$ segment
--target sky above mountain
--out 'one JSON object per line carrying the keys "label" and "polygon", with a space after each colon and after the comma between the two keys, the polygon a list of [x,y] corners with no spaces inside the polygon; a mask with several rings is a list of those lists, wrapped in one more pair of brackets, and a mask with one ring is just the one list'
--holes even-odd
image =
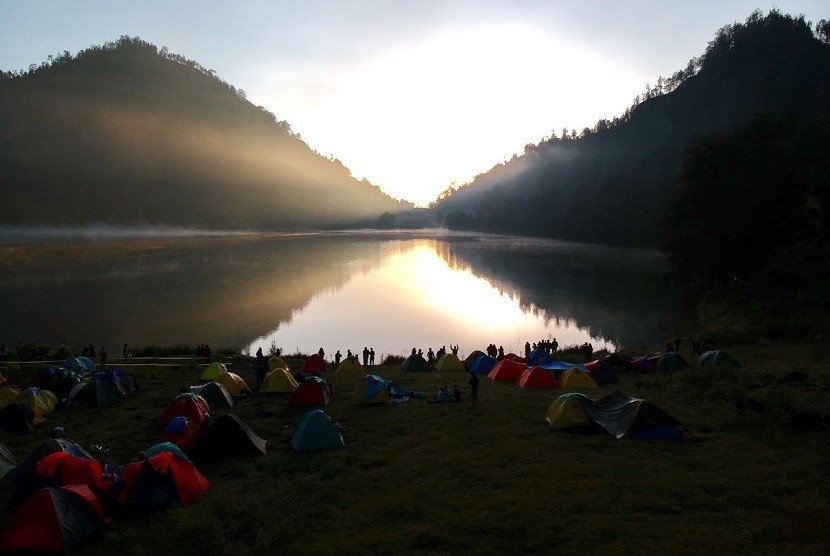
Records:
{"label": "sky above mountain", "polygon": [[313,149],[341,160],[357,178],[366,178],[393,196],[426,205],[453,182],[462,183],[556,131],[594,126],[598,119],[619,116],[648,85],[684,67],[690,58],[701,54],[721,26],[744,20],[754,9],[774,9],[814,21],[830,18],[827,0],[731,1],[603,0],[587,2],[575,0],[427,0],[406,3],[388,0],[215,1],[95,0],[80,2],[0,1],[0,69],[18,71],[67,49],[71,53],[127,35],[136,36],[214,69],[221,78],[246,92],[248,99],[287,121]]}

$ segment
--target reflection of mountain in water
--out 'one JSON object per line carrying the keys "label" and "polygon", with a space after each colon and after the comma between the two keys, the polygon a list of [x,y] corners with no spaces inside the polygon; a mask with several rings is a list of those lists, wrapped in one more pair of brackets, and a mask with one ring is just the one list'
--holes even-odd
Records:
{"label": "reflection of mountain in water", "polygon": [[677,299],[664,280],[665,273],[662,255],[653,251],[611,248],[595,245],[506,237],[474,236],[451,239],[437,245],[439,253],[450,266],[468,268],[475,274],[490,281],[499,289],[518,298],[524,309],[541,312],[548,319],[572,321],[579,327],[588,330],[591,336],[603,338],[623,347],[634,348],[654,344],[673,333],[668,328],[677,308]]}
{"label": "reflection of mountain in water", "polygon": [[307,236],[221,236],[202,238],[66,241],[0,246],[0,330],[4,331],[2,342],[32,341],[53,344],[64,342],[74,347],[91,342],[108,345],[112,354],[126,341],[133,345],[162,345],[207,343],[239,349],[253,338],[273,330],[277,323],[289,321],[294,311],[305,306],[317,292],[342,286],[354,272],[380,264],[380,243],[379,239],[312,235]]}

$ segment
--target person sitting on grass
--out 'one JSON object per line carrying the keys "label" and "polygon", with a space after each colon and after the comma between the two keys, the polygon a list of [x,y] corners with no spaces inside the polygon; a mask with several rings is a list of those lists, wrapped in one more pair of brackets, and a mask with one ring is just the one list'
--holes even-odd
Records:
{"label": "person sitting on grass", "polygon": [[443,403],[447,402],[452,401],[452,394],[449,389],[445,383],[439,390],[432,398],[429,403]]}

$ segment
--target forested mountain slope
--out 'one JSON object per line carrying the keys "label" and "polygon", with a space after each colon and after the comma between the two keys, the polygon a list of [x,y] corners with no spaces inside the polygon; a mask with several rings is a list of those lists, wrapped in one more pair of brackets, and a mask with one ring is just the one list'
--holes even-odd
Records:
{"label": "forested mountain slope", "polygon": [[340,162],[312,151],[286,123],[246,100],[244,93],[216,77],[212,70],[136,38],[122,37],[119,41],[87,49],[73,57],[66,52],[29,71],[0,73],[0,222],[5,225],[157,224],[225,229],[230,228],[291,229],[346,225],[412,207],[389,197],[368,182],[355,180]]}
{"label": "forested mountain slope", "polygon": [[667,202],[679,181],[684,152],[699,136],[730,131],[760,113],[775,113],[808,123],[827,121],[830,110],[830,48],[822,31],[816,36],[803,18],[793,18],[774,11],[765,16],[756,11],[746,22],[722,28],[703,54],[669,79],[662,80],[623,115],[611,121],[602,120],[592,129],[559,138],[553,136],[538,145],[529,145],[522,156],[494,167],[471,183],[437,201],[433,209],[449,227],[559,238],[600,243],[660,247],[666,232],[661,224]]}

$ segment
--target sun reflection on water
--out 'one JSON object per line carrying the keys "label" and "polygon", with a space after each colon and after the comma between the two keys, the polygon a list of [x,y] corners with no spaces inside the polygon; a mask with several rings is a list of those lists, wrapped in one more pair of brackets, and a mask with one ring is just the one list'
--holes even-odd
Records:
{"label": "sun reflection on water", "polygon": [[596,349],[607,345],[603,340],[592,337],[566,320],[546,318],[545,314],[529,304],[523,305],[516,296],[499,289],[486,279],[475,276],[470,269],[451,264],[440,252],[435,242],[423,240],[398,245],[379,255],[379,265],[355,274],[342,287],[317,294],[305,307],[296,311],[289,322],[281,324],[270,333],[253,341],[249,347],[252,352],[261,347],[267,351],[273,344],[291,354],[296,350],[305,353],[315,352],[322,346],[330,357],[338,349],[345,355],[347,349],[359,352],[366,346],[372,346],[380,354],[406,354],[414,347],[424,349],[459,344],[461,356],[492,343],[504,346],[505,352],[521,352],[525,342],[556,337],[561,346],[593,342]]}

